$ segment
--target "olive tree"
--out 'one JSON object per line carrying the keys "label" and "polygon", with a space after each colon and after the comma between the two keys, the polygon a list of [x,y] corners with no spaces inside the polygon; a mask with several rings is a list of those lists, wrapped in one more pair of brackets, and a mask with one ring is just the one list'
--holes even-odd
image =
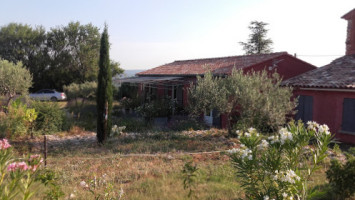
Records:
{"label": "olive tree", "polygon": [[296,105],[296,101],[291,101],[292,89],[285,87],[280,87],[281,79],[277,73],[273,74],[270,78],[266,71],[258,72],[251,72],[245,73],[241,70],[233,70],[232,74],[226,77],[213,76],[211,72],[207,72],[202,78],[198,76],[196,86],[191,86],[189,90],[189,98],[190,110],[192,114],[199,114],[206,110],[216,109],[220,113],[227,115],[227,126],[231,134],[231,122],[235,120],[239,129],[253,127],[264,132],[270,132],[275,130],[286,122],[286,116],[292,113]]}
{"label": "olive tree", "polygon": [[0,95],[5,96],[7,99],[7,107],[12,99],[17,95],[24,95],[28,94],[28,89],[31,87],[32,83],[32,77],[30,73],[27,69],[23,67],[21,63],[14,64],[6,60],[1,60],[0,58]]}

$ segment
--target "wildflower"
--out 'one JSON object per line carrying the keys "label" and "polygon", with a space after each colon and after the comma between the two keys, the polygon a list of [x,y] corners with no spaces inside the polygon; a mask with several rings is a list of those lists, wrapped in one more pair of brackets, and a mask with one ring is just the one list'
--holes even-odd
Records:
{"label": "wildflower", "polygon": [[87,183],[85,181],[81,181],[80,184],[80,186],[84,188],[88,188],[89,187]]}
{"label": "wildflower", "polygon": [[244,135],[246,137],[251,137],[251,134],[247,132],[245,132]]}
{"label": "wildflower", "polygon": [[263,200],[269,200],[269,196],[267,195],[263,197]]}
{"label": "wildflower", "polygon": [[0,151],[2,149],[6,149],[12,146],[9,144],[7,139],[2,139],[4,140],[0,140]]}

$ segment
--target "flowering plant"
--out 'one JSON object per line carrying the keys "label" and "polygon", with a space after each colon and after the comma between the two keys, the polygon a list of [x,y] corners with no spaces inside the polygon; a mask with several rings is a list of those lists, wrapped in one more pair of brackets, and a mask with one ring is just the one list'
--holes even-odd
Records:
{"label": "flowering plant", "polygon": [[13,155],[11,146],[5,138],[0,141],[0,199],[18,199],[20,198],[24,200],[30,199],[35,192],[35,191],[32,187],[34,182],[36,182],[35,177],[39,167],[44,160],[38,155],[34,155],[30,156],[26,159],[21,160],[19,159],[15,159]]}
{"label": "flowering plant", "polygon": [[305,128],[302,122],[295,123],[291,121],[285,128],[281,128],[278,133],[267,138],[259,134],[255,129],[251,128],[244,132],[238,131],[240,144],[240,148],[234,148],[227,151],[230,155],[233,164],[237,170],[237,175],[240,180],[247,199],[260,199],[265,200],[278,199],[306,199],[307,195],[307,183],[311,176],[318,168],[327,155],[326,153],[332,138],[329,129],[326,125],[320,125],[314,122],[308,122]]}

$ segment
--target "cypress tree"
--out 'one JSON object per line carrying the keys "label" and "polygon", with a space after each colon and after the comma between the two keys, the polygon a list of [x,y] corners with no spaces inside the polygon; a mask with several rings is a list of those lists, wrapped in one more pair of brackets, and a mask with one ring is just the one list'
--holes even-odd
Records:
{"label": "cypress tree", "polygon": [[113,94],[112,87],[112,78],[110,65],[109,50],[109,46],[107,26],[106,24],[101,37],[101,39],[99,65],[98,83],[97,90],[97,98],[96,96],[97,104],[97,138],[99,143],[104,143],[107,138],[110,134],[111,128],[111,115]]}

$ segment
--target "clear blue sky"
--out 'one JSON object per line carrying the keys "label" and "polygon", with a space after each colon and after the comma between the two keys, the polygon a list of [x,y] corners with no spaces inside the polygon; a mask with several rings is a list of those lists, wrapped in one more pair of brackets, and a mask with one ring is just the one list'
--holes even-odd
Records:
{"label": "clear blue sky", "polygon": [[71,21],[78,21],[83,24],[90,23],[102,28],[106,21],[109,26],[110,41],[112,45],[111,52],[111,58],[120,62],[123,69],[147,69],[171,62],[175,60],[236,55],[243,54],[242,49],[238,42],[246,40],[249,33],[247,28],[250,21],[259,20],[269,23],[269,36],[274,42],[274,51],[287,51],[291,54],[297,53],[300,58],[317,66],[325,65],[338,56],[343,55],[345,51],[345,41],[346,21],[339,18],[355,7],[355,0],[343,0],[339,1],[327,0],[193,0],[85,0],[62,0],[58,1],[48,0],[4,0],[1,5],[0,20],[0,27],[12,22],[29,24],[33,26],[42,25],[48,30],[53,27],[67,24]]}

